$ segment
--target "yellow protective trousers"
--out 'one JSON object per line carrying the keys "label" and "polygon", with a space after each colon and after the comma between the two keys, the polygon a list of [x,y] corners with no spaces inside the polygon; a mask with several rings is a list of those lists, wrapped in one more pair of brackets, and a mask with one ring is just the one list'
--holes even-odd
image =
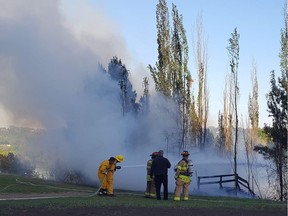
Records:
{"label": "yellow protective trousers", "polygon": [[145,197],[156,198],[156,190],[155,181],[153,180],[149,181],[147,181],[146,191],[145,193]]}
{"label": "yellow protective trousers", "polygon": [[102,162],[98,170],[98,176],[100,183],[102,189],[107,189],[107,193],[109,194],[113,194],[113,187],[114,189],[113,183],[114,179],[115,163],[111,164],[110,164],[108,160],[106,160]]}
{"label": "yellow protective trousers", "polygon": [[176,184],[175,193],[174,200],[180,200],[180,197],[182,189],[183,189],[184,200],[188,200],[189,193],[189,189],[190,181],[188,182],[184,182],[182,179],[178,178],[176,180]]}

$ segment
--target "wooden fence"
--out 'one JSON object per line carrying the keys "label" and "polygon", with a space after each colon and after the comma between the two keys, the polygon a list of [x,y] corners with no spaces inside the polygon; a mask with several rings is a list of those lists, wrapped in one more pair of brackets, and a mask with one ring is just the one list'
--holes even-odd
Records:
{"label": "wooden fence", "polygon": [[251,189],[249,185],[248,181],[242,178],[237,174],[227,174],[225,175],[204,176],[199,176],[197,180],[197,186],[199,191],[201,185],[214,184],[219,184],[219,185],[222,190],[223,186],[223,183],[235,182],[236,190],[242,190],[240,186],[240,185],[244,187],[252,196],[256,196],[254,192]]}

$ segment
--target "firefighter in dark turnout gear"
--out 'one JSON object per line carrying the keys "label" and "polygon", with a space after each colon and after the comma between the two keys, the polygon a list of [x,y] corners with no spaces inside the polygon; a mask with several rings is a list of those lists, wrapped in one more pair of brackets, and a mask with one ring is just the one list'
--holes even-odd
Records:
{"label": "firefighter in dark turnout gear", "polygon": [[150,173],[151,167],[153,160],[157,157],[158,153],[159,152],[154,152],[150,155],[151,157],[152,158],[147,161],[147,183],[145,195],[146,198],[156,198],[156,189],[155,185],[154,176],[150,177]]}
{"label": "firefighter in dark turnout gear", "polygon": [[189,152],[187,151],[183,151],[181,154],[183,158],[180,160],[175,168],[176,173],[175,176],[176,184],[174,200],[176,201],[180,201],[181,190],[182,191],[183,189],[184,199],[184,200],[188,200],[189,186],[191,181],[192,171],[192,167],[193,165],[191,160],[188,160],[189,154]]}
{"label": "firefighter in dark turnout gear", "polygon": [[156,193],[157,200],[161,200],[161,196],[160,192],[161,190],[161,186],[163,183],[164,191],[164,200],[168,200],[168,170],[171,166],[170,162],[167,158],[163,157],[164,152],[161,150],[158,152],[158,156],[153,160],[151,167],[150,173],[150,177],[153,178],[153,175],[155,175],[155,179]]}

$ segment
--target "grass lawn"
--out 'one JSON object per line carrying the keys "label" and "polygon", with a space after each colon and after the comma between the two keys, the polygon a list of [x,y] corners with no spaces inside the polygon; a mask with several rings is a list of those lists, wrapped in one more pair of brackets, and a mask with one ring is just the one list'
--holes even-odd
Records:
{"label": "grass lawn", "polygon": [[0,200],[0,215],[7,209],[16,208],[33,208],[42,207],[55,209],[55,208],[94,207],[123,206],[128,207],[140,207],[151,208],[155,207],[180,208],[221,208],[262,209],[272,209],[276,208],[282,211],[286,210],[286,203],[276,202],[268,200],[250,199],[223,197],[193,196],[190,196],[188,201],[183,201],[177,202],[173,201],[173,194],[170,194],[168,201],[150,199],[144,198],[144,193],[140,192],[131,192],[115,190],[116,197],[100,197],[96,195],[92,196],[98,188],[67,184],[63,184],[37,179],[28,179],[11,175],[0,174],[0,199],[2,199],[7,193],[10,197],[16,194],[32,195],[37,194],[52,194],[57,198],[57,194],[64,195],[68,192],[76,192],[76,195],[58,198],[23,200]]}

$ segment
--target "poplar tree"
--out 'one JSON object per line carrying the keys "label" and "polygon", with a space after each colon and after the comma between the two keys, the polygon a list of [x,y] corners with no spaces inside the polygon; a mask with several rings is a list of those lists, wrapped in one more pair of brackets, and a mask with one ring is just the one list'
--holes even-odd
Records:
{"label": "poplar tree", "polygon": [[160,0],[156,7],[156,21],[157,33],[158,55],[158,60],[155,67],[154,67],[149,64],[148,67],[154,81],[156,90],[160,92],[164,95],[168,97],[172,97],[172,81],[170,65],[170,61],[171,56],[170,51],[170,30],[169,17],[169,13],[167,5],[166,0]]}
{"label": "poplar tree", "polygon": [[150,100],[149,86],[149,82],[147,77],[144,77],[143,82],[143,95],[141,96],[139,101],[140,103],[142,114],[144,114],[144,115],[148,113],[149,112]]}
{"label": "poplar tree", "polygon": [[[238,116],[238,104],[239,90],[238,75],[239,55],[239,40],[240,36],[237,31],[237,28],[235,28],[233,34],[232,32],[231,37],[229,40],[229,45],[227,48],[229,56],[230,68],[232,84],[231,92],[233,100],[233,105],[235,113],[234,112],[235,122],[235,133],[234,152],[234,173],[236,177],[237,171],[237,157],[238,137],[238,127],[239,123]],[[235,180],[235,185],[237,188],[237,183]]]}
{"label": "poplar tree", "polygon": [[225,132],[224,121],[224,117],[223,112],[222,114],[219,110],[218,115],[218,134],[216,138],[216,144],[215,142],[216,148],[216,149],[220,155],[223,155],[225,151]]}
{"label": "poplar tree", "polygon": [[171,44],[172,62],[171,66],[172,68],[172,92],[174,100],[178,103],[179,107],[180,121],[181,135],[181,139],[179,145],[180,148],[185,149],[187,144],[189,132],[190,120],[191,94],[190,90],[192,83],[192,78],[190,72],[188,68],[188,61],[189,59],[188,54],[189,50],[187,41],[186,32],[183,25],[183,17],[179,13],[176,5],[172,4],[173,31]]}
{"label": "poplar tree", "polygon": [[232,149],[233,143],[232,143],[233,123],[233,110],[232,91],[232,87],[231,76],[228,74],[227,73],[225,80],[225,85],[223,95],[223,134],[225,138],[223,139],[224,141],[224,147],[225,153],[231,154],[232,153]]}
{"label": "poplar tree", "polygon": [[259,113],[258,94],[258,86],[257,73],[257,69],[255,63],[253,62],[251,75],[252,85],[252,95],[249,94],[248,103],[248,111],[251,128],[250,146],[249,151],[250,153],[253,149],[256,142],[257,143],[258,130],[259,120]]}
{"label": "poplar tree", "polygon": [[198,125],[196,129],[197,133],[198,140],[198,144],[202,150],[203,148],[204,150],[206,143],[207,125],[208,117],[209,103],[209,99],[207,83],[207,64],[208,60],[207,53],[207,45],[203,42],[202,25],[202,18],[200,15],[197,20],[197,32],[196,55],[196,60],[198,79],[198,92],[197,101]]}
{"label": "poplar tree", "polygon": [[187,143],[191,130],[191,124],[190,120],[191,114],[191,92],[192,78],[188,68],[188,62],[189,58],[188,55],[189,49],[185,29],[183,25],[183,17],[178,12],[176,5],[172,4],[172,18],[173,24],[170,28],[169,21],[169,15],[166,0],[160,0],[156,7],[157,34],[158,54],[158,60],[155,67],[148,65],[150,71],[155,84],[156,90],[168,98],[173,100],[178,106],[176,121],[177,128],[179,148],[186,148]]}
{"label": "poplar tree", "polygon": [[259,119],[259,114],[258,93],[258,87],[257,72],[257,68],[255,63],[253,60],[252,67],[251,75],[252,87],[252,94],[249,93],[248,102],[248,116],[246,125],[247,125],[246,129],[244,132],[245,149],[246,153],[247,163],[248,177],[248,181],[253,188],[254,182],[253,180],[251,183],[251,174],[253,177],[253,170],[254,156],[253,152],[254,146],[258,143]]}
{"label": "poplar tree", "polygon": [[190,122],[191,120],[190,124],[191,124],[190,130],[189,132],[191,136],[190,137],[190,141],[191,143],[196,145],[197,143],[197,130],[196,132],[198,125],[198,116],[196,110],[196,106],[194,97],[192,94],[192,99],[190,113]]}

